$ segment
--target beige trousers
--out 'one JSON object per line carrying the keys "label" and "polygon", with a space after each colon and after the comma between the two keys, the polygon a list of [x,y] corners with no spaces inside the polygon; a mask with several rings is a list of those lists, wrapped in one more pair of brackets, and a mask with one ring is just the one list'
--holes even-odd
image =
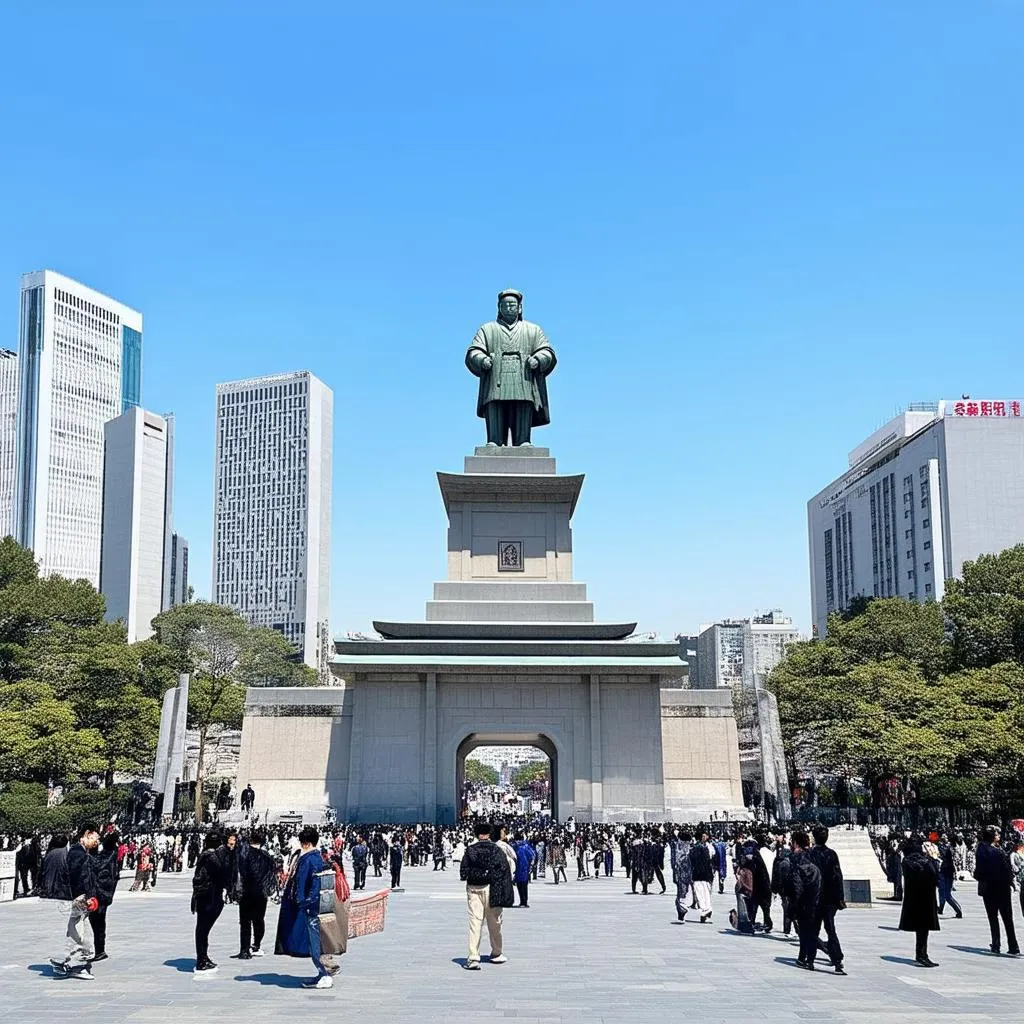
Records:
{"label": "beige trousers", "polygon": [[489,886],[467,886],[467,897],[469,924],[469,938],[468,961],[479,961],[482,924],[486,920],[492,957],[502,956],[502,909],[489,907]]}

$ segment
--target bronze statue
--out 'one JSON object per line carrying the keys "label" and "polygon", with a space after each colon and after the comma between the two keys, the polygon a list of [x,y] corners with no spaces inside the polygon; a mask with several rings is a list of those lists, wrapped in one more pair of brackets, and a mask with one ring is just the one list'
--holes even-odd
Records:
{"label": "bronze statue", "polygon": [[522,293],[511,288],[499,292],[497,319],[481,325],[467,351],[466,364],[472,374],[480,378],[477,415],[485,420],[488,446],[507,446],[511,435],[511,446],[530,446],[531,428],[550,423],[546,378],[556,364],[555,354],[541,328],[522,318]]}

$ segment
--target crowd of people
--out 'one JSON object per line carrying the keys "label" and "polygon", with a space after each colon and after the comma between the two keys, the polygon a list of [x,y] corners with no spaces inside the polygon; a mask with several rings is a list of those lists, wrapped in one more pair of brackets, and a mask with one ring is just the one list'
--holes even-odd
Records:
{"label": "crowd of people", "polygon": [[[120,836],[114,825],[86,825],[74,836],[1,837],[0,847],[14,850],[19,893],[67,903],[67,954],[51,960],[56,973],[91,980],[93,964],[106,960],[107,914],[122,874],[131,875],[131,890],[144,892],[156,885],[161,874],[192,870],[192,911],[195,916],[195,974],[206,975],[218,971],[210,955],[210,935],[227,905],[238,908],[238,959],[264,956],[268,903],[281,903],[273,952],[310,959],[317,971],[309,986],[331,988],[338,949],[323,947],[317,923],[321,886],[332,878],[339,903],[367,887],[368,875],[400,892],[404,867],[457,868],[466,887],[469,921],[467,969],[479,969],[481,933],[486,923],[491,946],[491,963],[505,963],[501,932],[503,909],[515,906],[529,909],[531,883],[550,878],[555,885],[569,883],[568,866],[575,863],[575,882],[602,880],[624,872],[632,895],[662,894],[673,888],[677,921],[709,924],[714,917],[713,894],[727,895],[729,926],[739,934],[774,931],[773,902],[778,899],[783,933],[799,943],[797,967],[814,971],[822,953],[836,974],[847,973],[835,917],[845,907],[844,876],[826,828],[774,830],[714,822],[696,826],[565,823],[519,816],[493,823],[482,817],[451,826],[338,826],[321,831],[309,826],[246,827],[239,832],[218,826]],[[899,928],[915,934],[915,959],[922,967],[934,967],[927,944],[947,906],[960,918],[964,912],[954,893],[958,883],[975,879],[990,923],[992,952],[1019,955],[1011,891],[1016,887],[1024,916],[1024,844],[1017,835],[1004,847],[998,830],[989,827],[976,836],[942,833],[873,835],[876,852],[902,906]]]}

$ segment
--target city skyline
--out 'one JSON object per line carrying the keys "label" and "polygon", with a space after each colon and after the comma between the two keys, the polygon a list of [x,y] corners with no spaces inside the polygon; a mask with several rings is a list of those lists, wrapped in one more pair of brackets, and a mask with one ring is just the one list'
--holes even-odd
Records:
{"label": "city skyline", "polygon": [[[187,16],[108,18],[70,11],[41,39],[28,12],[6,12],[11,37],[25,40],[0,70],[27,133],[30,109],[62,109],[62,135],[43,132],[0,170],[9,205],[0,273],[7,286],[5,348],[16,348],[18,275],[48,265],[146,312],[145,407],[177,413],[175,528],[188,538],[196,596],[210,596],[213,462],[210,428],[217,382],[307,368],[336,392],[331,630],[367,630],[373,619],[416,620],[429,582],[442,578],[445,522],[433,474],[456,469],[482,438],[464,349],[504,286],[525,292],[525,317],[542,324],[560,360],[549,380],[552,423],[534,433],[566,472],[587,474],[575,530],[575,570],[603,615],[669,636],[758,607],[784,607],[803,633],[811,628],[806,498],[845,470],[845,452],[897,409],[923,397],[1013,394],[1024,306],[1018,285],[1024,202],[1019,186],[1024,140],[1005,127],[1017,118],[1017,39],[1024,13],[1011,5],[939,6],[932,18],[904,8],[764,10],[752,6],[664,11],[660,26],[546,10],[542,29],[515,33],[521,72],[466,87],[464,55],[493,47],[507,19],[482,9],[459,20],[403,8],[402,26],[418,43],[400,56],[391,45],[395,19],[364,12],[351,18],[321,10],[324,31],[312,35],[284,17],[236,19],[207,10],[200,41]],[[495,123],[513,119],[522,160],[496,160]],[[93,120],[98,109],[132,136],[116,160]],[[309,54],[283,82],[259,74],[292,47]],[[330,40],[353,33],[363,42],[338,71]],[[84,61],[114,45],[124,57],[116,68]],[[180,53],[188,52],[195,72],[182,84]]]}

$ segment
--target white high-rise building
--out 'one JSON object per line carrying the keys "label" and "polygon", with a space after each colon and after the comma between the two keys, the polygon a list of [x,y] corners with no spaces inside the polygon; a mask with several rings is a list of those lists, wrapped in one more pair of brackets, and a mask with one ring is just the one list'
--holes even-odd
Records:
{"label": "white high-rise building", "polygon": [[960,576],[963,563],[1024,543],[1024,399],[965,399],[914,404],[875,432],[848,455],[848,470],[807,502],[813,626],[817,635],[824,635],[829,614],[847,610],[856,598],[902,597],[921,602],[942,599],[946,580]]}
{"label": "white high-rise building", "polygon": [[104,424],[139,404],[141,387],[142,317],[138,312],[54,271],[46,270],[23,275],[21,286],[16,476],[13,521],[15,539],[33,552],[43,574],[59,574],[99,585],[103,500]]}
{"label": "white high-rise building", "polygon": [[105,450],[100,588],[106,600],[108,621],[125,620],[129,643],[152,636],[151,621],[163,608],[165,549],[171,549],[166,511],[169,486],[168,470],[169,452],[167,420],[137,406],[105,424]]}
{"label": "white high-rise building", "polygon": [[13,527],[12,519],[14,495],[17,441],[18,371],[18,357],[14,351],[0,349],[0,537],[10,534]]}
{"label": "white high-rise building", "polygon": [[328,661],[331,648],[329,630],[333,393],[308,370],[217,385],[213,577],[213,601],[235,608],[252,623],[277,629],[301,652],[305,663],[318,669],[324,682],[329,682]]}

